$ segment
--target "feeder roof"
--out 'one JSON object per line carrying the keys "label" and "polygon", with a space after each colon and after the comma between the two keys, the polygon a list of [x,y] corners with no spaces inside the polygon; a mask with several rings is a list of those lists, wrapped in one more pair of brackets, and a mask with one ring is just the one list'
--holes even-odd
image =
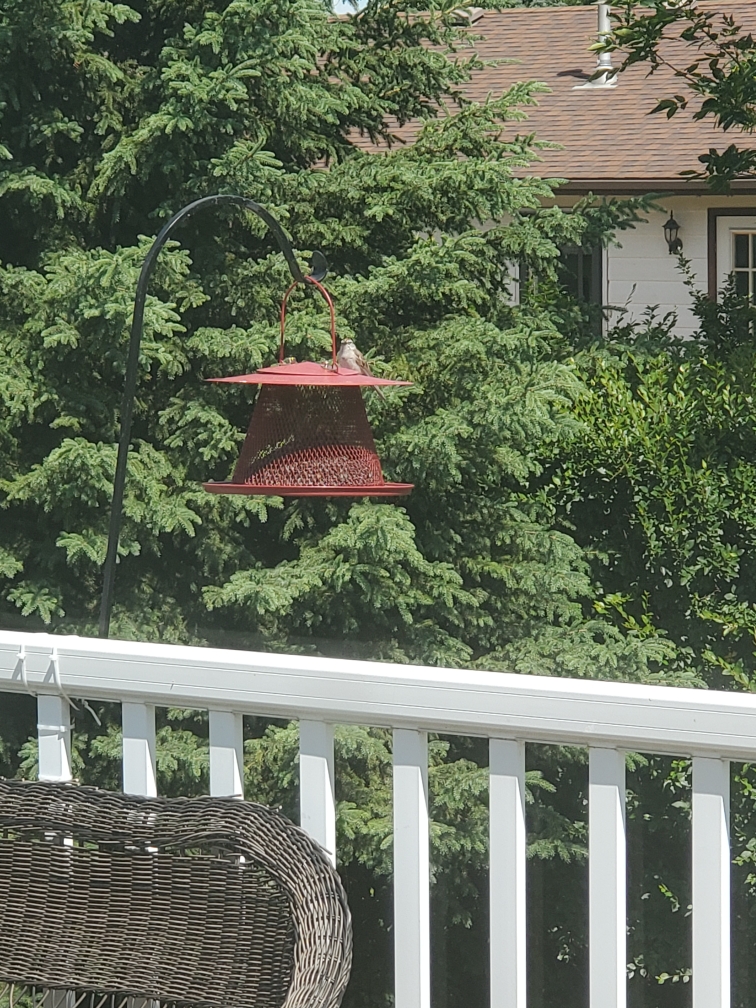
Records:
{"label": "feeder roof", "polygon": [[293,363],[279,364],[263,368],[253,373],[222,378],[207,379],[213,382],[243,383],[263,385],[338,386],[389,386],[412,385],[409,381],[392,380],[364,374],[344,367],[335,368],[318,363],[305,361]]}

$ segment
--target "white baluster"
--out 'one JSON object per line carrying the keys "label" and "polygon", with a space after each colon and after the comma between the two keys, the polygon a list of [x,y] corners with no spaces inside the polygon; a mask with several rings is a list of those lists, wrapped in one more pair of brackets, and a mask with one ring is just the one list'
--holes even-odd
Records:
{"label": "white baluster", "polygon": [[300,824],[327,852],[333,864],[336,864],[336,829],[334,775],[334,739],[333,726],[320,721],[302,720],[299,722],[300,744],[299,769],[300,778]]}
{"label": "white baluster", "polygon": [[153,705],[139,703],[123,702],[122,707],[123,760],[123,789],[126,794],[154,797],[157,793],[156,782],[155,749],[155,709]]}
{"label": "white baluster", "polygon": [[41,1004],[46,1008],[74,1008],[77,999],[75,991],[60,989],[46,989],[41,1000]]}
{"label": "white baluster", "polygon": [[711,758],[693,758],[692,834],[692,1008],[730,1008],[730,868],[729,815],[730,761]]}
{"label": "white baluster", "polygon": [[[156,778],[156,750],[155,707],[149,704],[122,702],[123,793],[153,798],[157,795]],[[129,997],[127,1001],[127,1008],[159,1008],[159,1002],[151,999]]]}
{"label": "white baluster", "polygon": [[490,923],[490,1008],[526,1008],[526,834],[525,811],[525,747],[523,743],[492,738],[489,743]]}
{"label": "white baluster", "polygon": [[72,781],[71,752],[71,719],[69,702],[64,697],[39,694],[37,701],[39,764],[39,779],[43,781],[60,782]]}
{"label": "white baluster", "polygon": [[430,1008],[430,927],[428,761],[427,732],[397,729],[393,733],[394,873],[395,987],[395,1008]]}
{"label": "white baluster", "polygon": [[623,752],[613,749],[591,748],[589,754],[589,937],[590,1008],[625,1008],[627,999],[626,904],[625,760]]}
{"label": "white baluster", "polygon": [[[39,694],[37,700],[39,762],[39,780],[66,784],[72,780],[71,751],[71,715],[69,701],[61,696],[53,696]],[[75,994],[71,991],[55,989],[45,990],[41,1000],[42,1008],[73,1008]],[[73,843],[72,837],[46,833],[47,842],[60,843],[65,847],[71,847]]]}
{"label": "white baluster", "polygon": [[244,797],[243,747],[243,715],[230,712],[209,711],[209,720],[210,794],[214,796]]}

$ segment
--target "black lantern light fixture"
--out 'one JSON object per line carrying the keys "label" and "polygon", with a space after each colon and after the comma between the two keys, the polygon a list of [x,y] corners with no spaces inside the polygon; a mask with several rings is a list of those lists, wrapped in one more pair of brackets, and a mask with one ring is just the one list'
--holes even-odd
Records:
{"label": "black lantern light fixture", "polygon": [[683,247],[682,241],[678,236],[680,226],[675,220],[671,211],[669,218],[665,223],[663,228],[665,239],[667,242],[670,254],[679,254]]}

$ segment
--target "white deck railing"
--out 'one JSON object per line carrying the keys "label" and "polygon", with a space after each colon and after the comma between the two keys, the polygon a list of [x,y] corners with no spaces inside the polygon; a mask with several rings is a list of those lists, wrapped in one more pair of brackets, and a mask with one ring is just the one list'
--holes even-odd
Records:
{"label": "white deck railing", "polygon": [[488,737],[490,741],[490,912],[491,1008],[526,1008],[526,940],[524,746],[525,741],[589,746],[590,1008],[626,1008],[626,897],[625,750],[693,757],[692,849],[692,1008],[730,1008],[729,760],[756,760],[756,695],[526,676],[0,631],[0,691],[31,692],[37,696],[40,778],[58,781],[71,780],[69,697],[122,703],[124,791],[135,794],[155,795],[155,705],[209,710],[211,794],[242,795],[242,714],[255,714],[300,719],[300,823],[335,857],[333,724],[355,724],[393,728],[395,1008],[430,1008],[429,827],[427,767],[427,731]]}

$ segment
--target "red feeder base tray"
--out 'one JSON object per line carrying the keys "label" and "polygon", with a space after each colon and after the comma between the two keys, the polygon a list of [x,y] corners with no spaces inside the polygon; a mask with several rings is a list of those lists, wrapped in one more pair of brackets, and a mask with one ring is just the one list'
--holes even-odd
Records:
{"label": "red feeder base tray", "polygon": [[414,484],[390,483],[355,485],[287,485],[265,485],[224,481],[203,483],[203,488],[211,493],[295,497],[395,497],[408,495],[414,488]]}

